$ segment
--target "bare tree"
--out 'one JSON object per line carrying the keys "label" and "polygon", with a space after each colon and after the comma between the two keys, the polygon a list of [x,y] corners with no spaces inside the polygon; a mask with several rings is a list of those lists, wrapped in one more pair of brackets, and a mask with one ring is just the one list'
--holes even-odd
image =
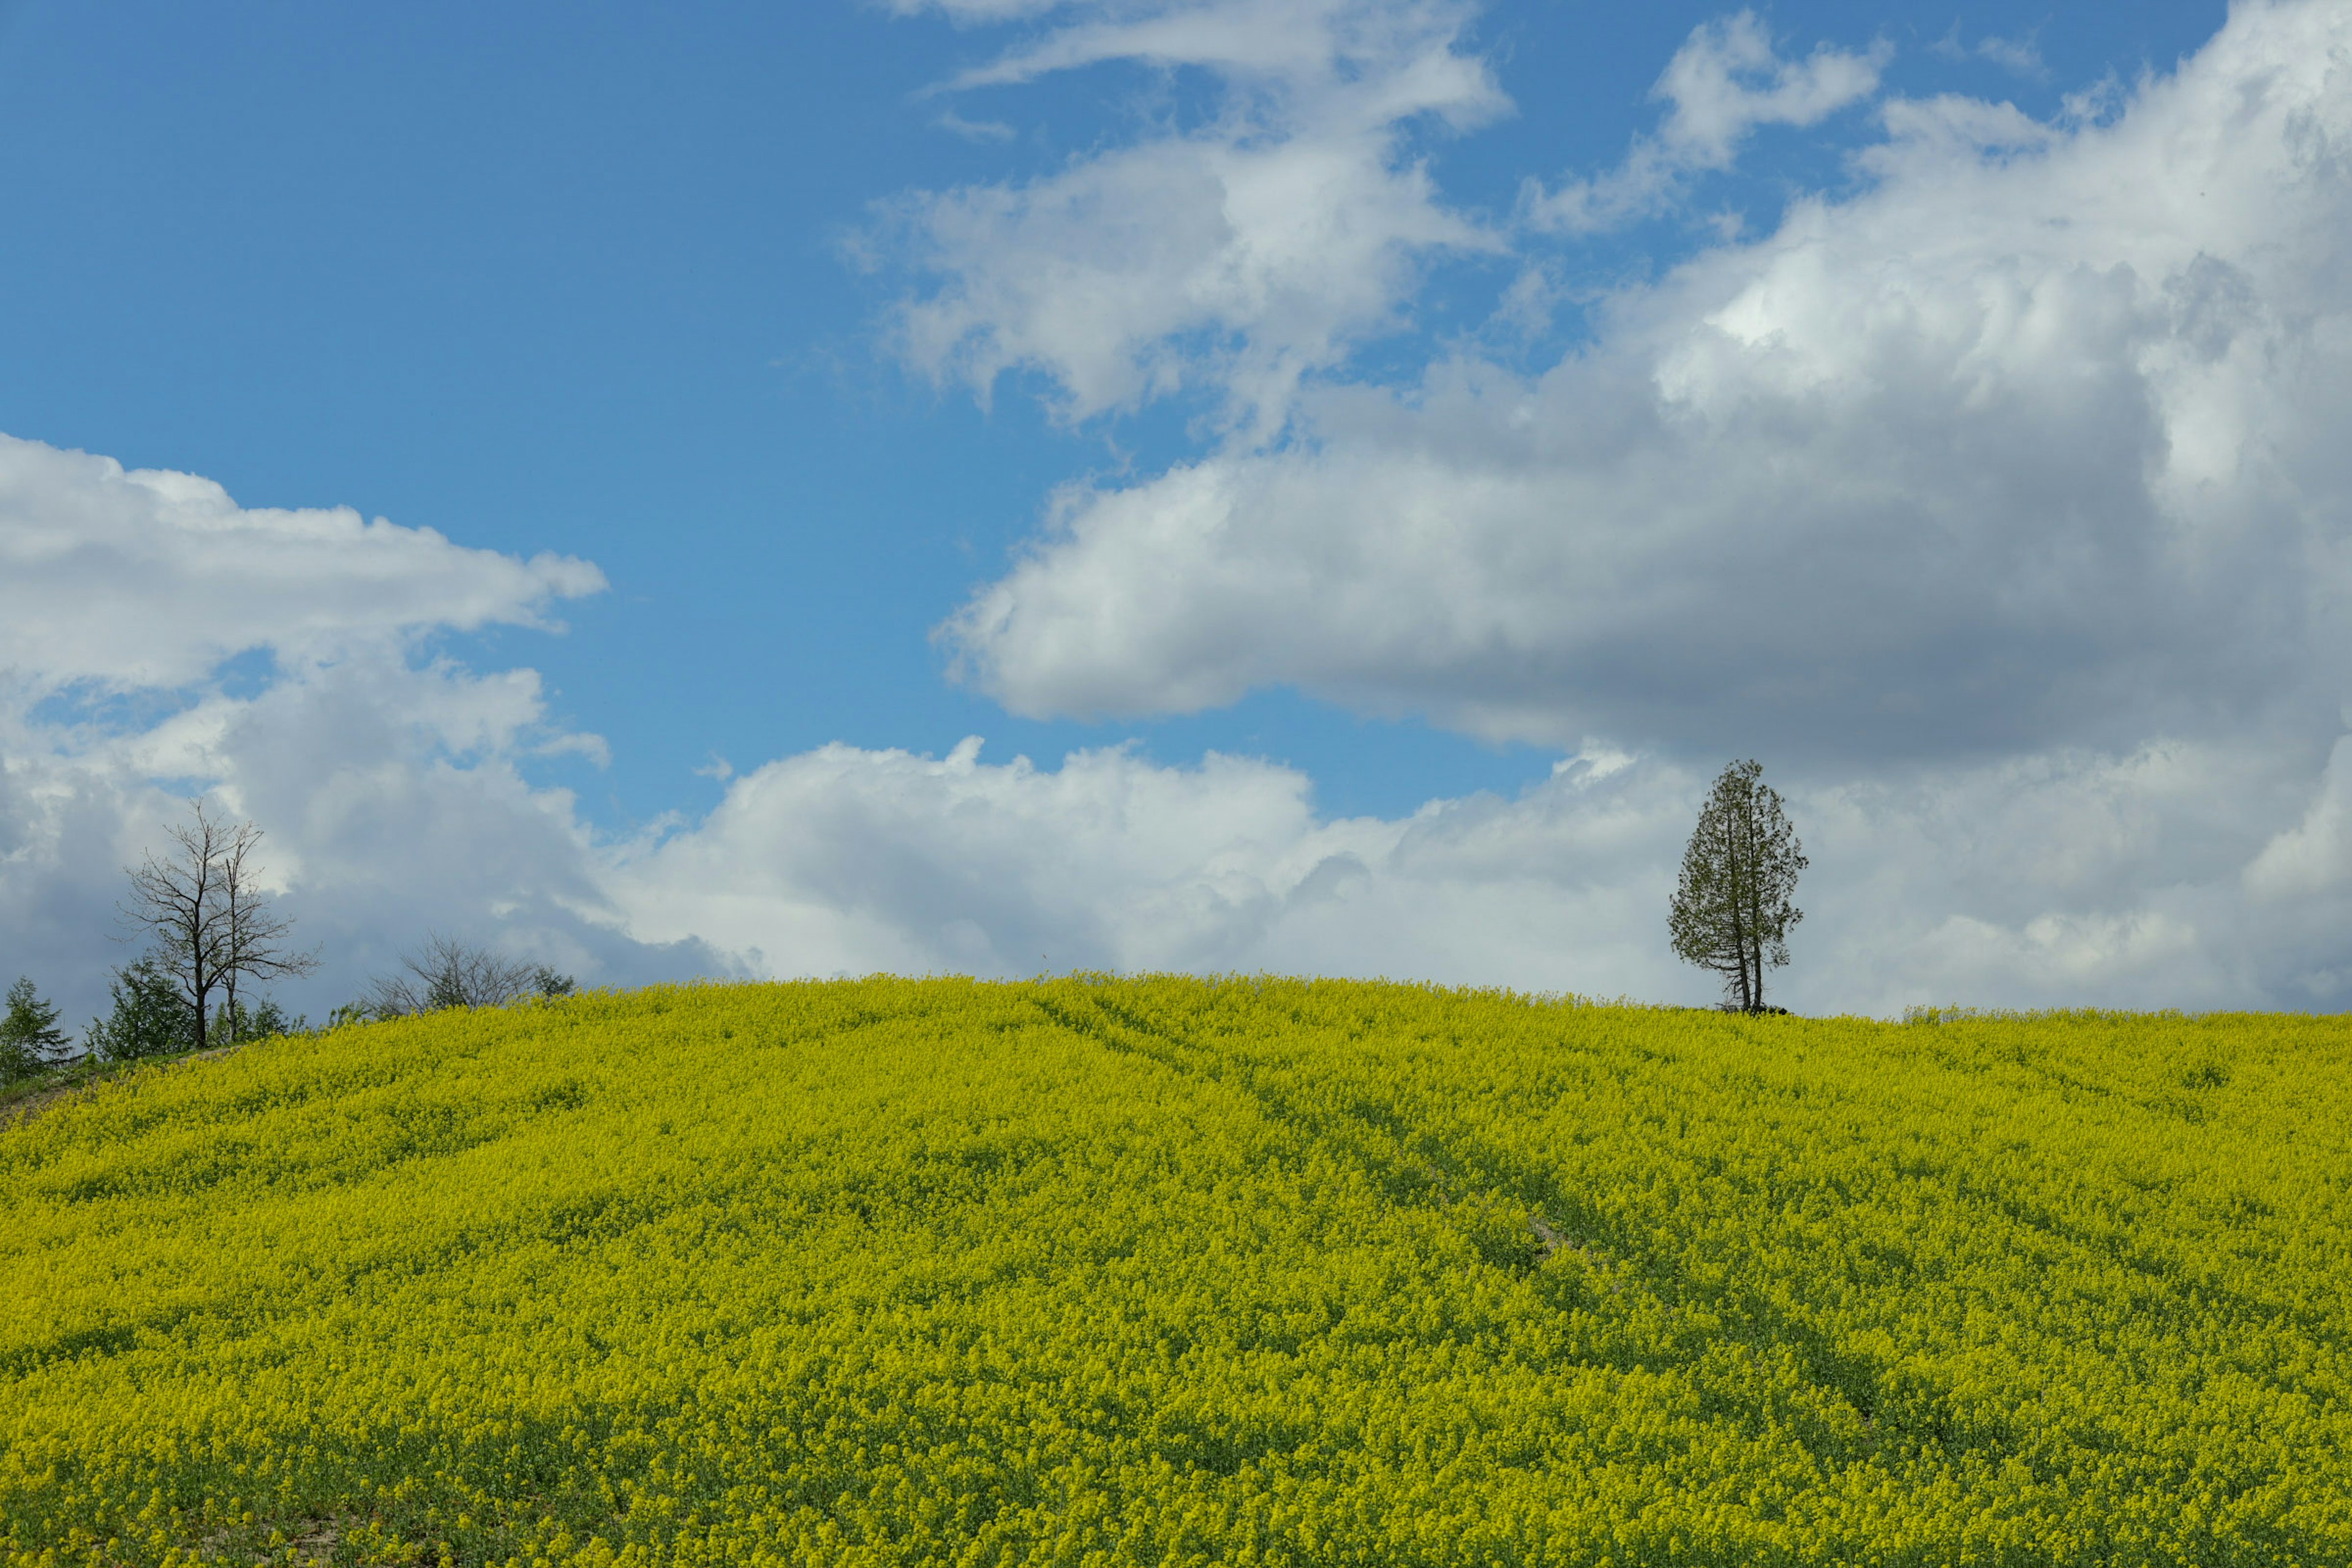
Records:
{"label": "bare tree", "polygon": [[317,965],[314,954],[295,952],[286,942],[291,925],[273,912],[253,885],[253,851],[263,835],[253,824],[217,818],[201,798],[191,801],[192,821],[168,829],[174,848],[160,856],[150,853],[139,868],[128,869],[131,891],[120,911],[125,923],[153,940],[157,965],[172,978],[193,1012],[196,1048],[205,1048],[214,991],[227,991],[234,1018],[234,985],[238,975],[256,980],[308,973]]}
{"label": "bare tree", "polygon": [[1764,1007],[1764,968],[1788,964],[1787,931],[1803,919],[1790,900],[1798,873],[1809,865],[1776,791],[1759,783],[1761,765],[1750,760],[1729,764],[1715,784],[1685,853],[1670,913],[1670,934],[1676,955],[1722,976],[1727,1003],[1751,1013]]}
{"label": "bare tree", "polygon": [[547,968],[500,956],[488,948],[431,932],[421,949],[400,958],[405,973],[375,979],[360,1005],[364,1013],[384,1019],[454,1007],[497,1007],[531,995],[563,995],[574,989],[572,980]]}
{"label": "bare tree", "polygon": [[257,983],[311,973],[320,964],[315,952],[299,952],[289,945],[291,922],[269,908],[266,897],[257,889],[253,853],[264,834],[249,821],[229,830],[220,857],[219,876],[223,907],[221,970],[226,999],[226,1014],[232,1041],[243,1025],[245,1016],[236,1001],[240,976]]}

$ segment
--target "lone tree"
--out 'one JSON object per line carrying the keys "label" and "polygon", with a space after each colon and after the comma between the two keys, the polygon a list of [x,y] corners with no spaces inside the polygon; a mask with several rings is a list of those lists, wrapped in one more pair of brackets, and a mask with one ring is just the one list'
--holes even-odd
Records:
{"label": "lone tree", "polygon": [[174,848],[162,857],[152,854],[129,872],[131,891],[120,910],[126,924],[153,939],[153,964],[173,980],[192,1010],[195,1047],[206,1047],[212,994],[220,990],[228,997],[227,1027],[235,1037],[235,987],[239,977],[256,982],[310,973],[317,965],[316,955],[289,947],[290,922],[273,912],[256,887],[254,852],[263,834],[255,825],[215,817],[201,798],[191,802],[192,821],[168,830]]}
{"label": "lone tree", "polygon": [[1777,792],[1759,783],[1760,764],[1749,761],[1731,763],[1717,780],[1685,855],[1668,922],[1675,954],[1722,977],[1727,1005],[1753,1014],[1764,1007],[1763,969],[1789,963],[1786,934],[1803,916],[1790,901],[1799,872],[1809,865]]}

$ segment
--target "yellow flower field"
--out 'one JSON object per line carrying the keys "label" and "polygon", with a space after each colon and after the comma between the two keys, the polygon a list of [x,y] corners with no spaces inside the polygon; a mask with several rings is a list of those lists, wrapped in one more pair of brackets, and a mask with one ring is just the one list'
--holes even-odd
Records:
{"label": "yellow flower field", "polygon": [[2318,1564],[2352,1563],[2352,1030],[2332,1017],[2078,1015],[1916,1023],[1753,1018],[1353,982],[1074,978],[1011,984],[946,979],[670,988],[341,1029],[134,1075],[0,1134],[0,1561],[18,1564],[303,1562],[774,1564]]}

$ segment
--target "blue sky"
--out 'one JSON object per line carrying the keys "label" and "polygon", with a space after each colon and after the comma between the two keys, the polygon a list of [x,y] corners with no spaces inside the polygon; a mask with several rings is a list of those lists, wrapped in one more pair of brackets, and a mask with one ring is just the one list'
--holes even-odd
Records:
{"label": "blue sky", "polygon": [[[0,430],[216,479],[247,507],[347,506],[494,550],[579,553],[604,568],[613,591],[564,610],[571,635],[500,651],[547,672],[558,715],[612,742],[611,766],[569,778],[608,826],[713,803],[712,755],[741,767],[831,741],[941,751],[969,732],[1042,758],[1131,734],[1170,762],[1223,747],[1296,763],[1331,811],[1401,813],[1434,795],[1519,786],[1548,773],[1552,757],[1405,720],[1367,720],[1277,689],[1202,715],[1094,724],[1022,719],[947,679],[929,632],[1029,534],[1055,483],[1192,450],[1181,405],[1055,428],[1015,375],[984,412],[964,388],[936,389],[890,356],[880,326],[909,281],[885,251],[861,268],[852,247],[904,193],[1041,174],[1159,116],[1202,113],[1202,85],[1117,64],[1028,86],[925,96],[1025,32],[824,1],[660,13],[640,6],[14,6],[0,39],[5,203],[16,216],[0,277],[17,308],[0,329]],[[1526,176],[1605,168],[1659,118],[1647,90],[1686,35],[1721,7],[1517,5],[1477,13],[1468,32],[1515,107],[1475,132],[1416,128],[1453,201],[1507,215]],[[1764,15],[1793,48],[1893,43],[1888,82],[1909,92],[1972,91],[2052,113],[2064,92],[2172,61],[2210,36],[2221,7],[2189,4],[2090,16],[2040,7],[1787,6]],[[1850,113],[1767,137],[1751,166],[1709,182],[1699,199],[1769,221],[1790,182],[1838,181],[1838,158],[1871,128]],[[1402,330],[1364,345],[1369,364],[1414,374],[1443,341],[1491,311],[1513,268],[1486,258],[1439,268]],[[1671,264],[1700,239],[1680,214],[1560,250],[1564,266],[1601,279]],[[1937,53],[1951,37],[2030,46],[2039,70]],[[1003,142],[940,129],[948,116],[1014,129]]]}
{"label": "blue sky", "polygon": [[[1865,290],[1909,255],[1899,202],[1969,230],[1968,203],[1998,205],[2022,235],[2068,217],[2036,174],[2189,108],[2143,93],[2203,51],[2215,83],[2252,68],[2212,45],[2224,7],[1613,6],[1386,0],[812,3],[665,12],[617,6],[14,5],[0,23],[0,118],[10,241],[0,251],[0,430],[21,441],[211,479],[245,509],[351,509],[474,552],[592,562],[605,586],[519,587],[490,608],[403,612],[385,679],[543,682],[490,729],[438,729],[404,764],[560,813],[563,853],[489,883],[372,898],[365,854],[311,840],[337,762],[330,726],[268,786],[222,742],[173,752],[167,713],[258,714],[366,661],[274,630],[206,631],[167,675],[27,658],[22,776],[70,776],[119,805],[118,863],[161,798],[188,784],[222,790],[287,843],[288,889],[339,948],[320,996],[398,947],[404,922],[457,927],[625,981],[673,968],[1017,967],[1042,940],[1072,963],[1316,966],[1658,994],[1678,985],[1646,913],[1703,775],[1743,752],[1856,821],[1812,963],[1821,1005],[1890,1005],[1890,986],[1969,988],[1991,1000],[2144,994],[2158,975],[2185,999],[2333,1000],[2332,953],[2211,952],[2205,895],[2325,817],[2339,695],[2280,673],[2330,659],[2246,632],[2297,574],[2247,566],[2225,604],[2158,583],[2140,600],[2030,609],[2153,559],[2117,531],[2170,516],[2161,485],[2112,499],[2129,419],[2086,422],[1985,507],[2095,521],[2014,539],[1914,487],[1961,447],[1790,483],[1855,495],[1785,541],[1812,583],[1852,577],[1854,598],[1789,610],[1814,640],[1755,655],[1703,580],[1556,541],[1507,569],[1529,521],[1461,522],[1480,571],[1319,568],[1381,531],[1281,534],[1289,516],[1344,515],[1347,453],[1433,453],[1417,529],[1451,527],[1448,500],[1536,483],[1509,465],[1481,472],[1507,383],[1559,436],[1540,458],[1566,521],[1691,536],[1694,562],[1772,543],[1621,472],[1605,426],[1633,387],[1717,375],[1675,346],[1808,223]],[[989,764],[1132,744],[1126,763],[1199,785],[1211,752],[1257,760],[1304,804],[1298,838],[1231,891],[1226,839],[1144,856],[1143,880],[982,894],[1022,858],[815,873],[824,847],[779,847],[773,928],[701,917],[641,886],[658,845],[709,848],[762,765],[807,771],[826,745],[943,758],[974,734]],[[1190,946],[1104,925],[1106,902],[1292,900],[1324,867],[1381,885],[1416,813],[1531,812],[1589,773],[1650,826],[1547,865],[1559,961],[1482,960],[1476,936],[1276,942],[1258,914]],[[2198,836],[2152,806],[2116,807],[2138,847],[2025,902],[1975,888],[1958,843],[2001,835],[2014,770],[2112,802],[2112,771],[2264,755],[2266,816]],[[1245,228],[1205,271],[1152,271],[1202,239],[1137,181],[1166,178],[1169,200],[1246,169],[1332,192],[1330,255],[1284,259]],[[1900,332],[1850,378],[1865,408],[1807,449],[1884,452],[1926,438],[1893,414],[1953,393],[1961,369],[1891,381]],[[2123,239],[2041,266],[2189,300],[2227,243],[2195,237],[2160,268]],[[1918,569],[1975,574],[1950,616],[1882,602],[1859,531],[1900,515]],[[22,831],[42,928],[96,907],[109,859]],[[1158,554],[1191,485],[1281,549],[1259,557]],[[2332,197],[2284,179],[2231,235],[2253,248],[2332,223]],[[1997,234],[1902,298],[1975,298],[2013,266]],[[1702,470],[1750,438],[1717,409],[1715,435],[1660,452],[1658,472]],[[2333,320],[2334,292],[2246,274],[2284,319]],[[1671,647],[1692,624],[1738,672],[1721,702]],[[2308,5],[2242,13],[2252,55],[2293,47]],[[100,971],[66,937],[23,939],[79,1000]],[[1504,598],[1569,571],[1621,575],[1606,600]],[[2339,500],[2297,469],[2300,541],[2335,538]],[[1874,955],[1872,899],[1900,900],[1916,962]],[[1317,616],[1215,588],[1288,574]],[[1384,826],[1384,848],[1307,842],[1349,818]],[[2204,616],[2217,641],[2151,636],[2158,613]],[[2073,373],[2096,383],[2105,350],[2085,336]],[[1552,645],[1545,618],[1613,630]],[[2209,679],[2136,681],[2176,657]],[[2113,364],[2158,376],[2139,338]],[[2179,943],[2212,961],[2178,984]],[[1946,968],[1958,930],[1980,957]]]}

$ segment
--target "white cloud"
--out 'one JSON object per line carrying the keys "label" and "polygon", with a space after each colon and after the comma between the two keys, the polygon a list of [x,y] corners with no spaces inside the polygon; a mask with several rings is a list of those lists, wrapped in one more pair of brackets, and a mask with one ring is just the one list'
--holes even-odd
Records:
{"label": "white cloud", "polygon": [[1663,981],[1650,931],[1625,929],[1633,896],[1655,903],[1659,850],[1687,792],[1652,771],[1570,766],[1553,785],[1514,805],[1491,798],[1437,803],[1406,820],[1318,818],[1304,774],[1264,762],[1210,753],[1197,767],[1161,767],[1124,748],[1074,753],[1051,772],[1023,760],[983,763],[976,737],[942,758],[835,746],[774,763],[738,780],[707,822],[628,858],[614,884],[646,937],[699,935],[785,973],[882,969],[1017,973],[1076,968],[1302,971],[1457,977],[1495,983],[1601,973]]}
{"label": "white cloud", "polygon": [[[1322,818],[1300,773],[1230,755],[1171,768],[1116,747],[1040,766],[835,746],[734,773],[708,818],[614,844],[529,772],[533,754],[596,743],[551,726],[530,670],[470,671],[424,655],[436,628],[543,619],[553,601],[602,582],[584,563],[516,560],[348,513],[246,511],[209,485],[19,443],[0,450],[0,960],[87,1008],[118,877],[195,781],[262,822],[288,909],[329,951],[328,1000],[430,925],[499,940],[598,982],[746,963],[759,972],[1198,968],[1370,973],[1705,1001],[1707,983],[1666,956],[1663,913],[1678,849],[1714,764],[1752,751],[1788,791],[1813,861],[1786,1001],[1885,1013],[1908,1003],[2340,1005],[2352,999],[2352,766],[2343,761],[2347,462],[2331,427],[2347,393],[2345,16],[2323,5],[2249,6],[2178,77],[2054,124],[1959,98],[1888,104],[1862,196],[1797,204],[1779,231],[1605,302],[1595,342],[1537,376],[1457,356],[1403,390],[1339,383],[1346,348],[1409,307],[1417,257],[1497,240],[1452,212],[1399,137],[1412,117],[1492,113],[1500,102],[1448,7],[1348,0],[1254,6],[951,0],[956,20],[1036,23],[1023,43],[967,79],[1006,84],[1107,58],[1206,68],[1225,90],[1215,121],[1085,159],[1044,180],[923,198],[908,217],[942,283],[903,320],[919,362],[983,386],[1009,367],[1046,374],[1072,418],[1186,386],[1226,392],[1253,437],[1137,483],[1066,491],[1034,551],[948,626],[969,677],[1024,711],[1109,713],[1197,709],[1275,683],[1573,752],[1555,777],[1518,796],[1437,801],[1401,820]],[[1689,171],[1734,155],[1747,132],[1853,101],[1869,56],[1780,60],[1735,17],[1678,56],[1658,144]],[[222,661],[257,647],[273,657],[257,691],[221,679]],[[121,699],[100,723],[61,719],[58,693]],[[1552,288],[1539,255],[1513,309],[1538,321]]]}
{"label": "white cloud", "polygon": [[1809,126],[1874,92],[1888,52],[1883,45],[1861,54],[1821,45],[1804,60],[1782,59],[1757,16],[1746,10],[1697,27],[1668,64],[1654,90],[1674,107],[1658,137],[1676,160],[1691,167],[1717,168],[1728,165],[1740,143],[1757,127],[1769,125]]}
{"label": "white cloud", "polygon": [[948,110],[934,118],[933,123],[940,128],[966,140],[978,142],[1001,142],[1013,141],[1018,134],[1012,126],[1000,121],[969,120]]}
{"label": "white cloud", "polygon": [[1952,60],[1983,59],[2024,77],[2042,79],[2049,73],[2039,49],[2038,30],[2015,39],[1990,34],[1980,37],[1973,46],[1963,43],[1958,24],[1956,20],[1948,32],[1933,46],[1934,53]]}
{"label": "white cloud", "polygon": [[1003,23],[1046,15],[1071,5],[1076,0],[880,0],[887,9],[904,16],[936,11],[961,24]]}
{"label": "white cloud", "polygon": [[[111,940],[123,867],[155,847],[198,788],[264,826],[267,866],[304,939],[324,943],[328,968],[293,1000],[321,1012],[433,926],[580,969],[592,981],[721,967],[708,949],[662,952],[632,941],[598,881],[593,843],[564,793],[528,783],[522,764],[551,751],[602,757],[603,741],[548,725],[537,675],[528,669],[478,674],[423,653],[431,633],[494,624],[543,626],[549,603],[604,585],[593,565],[548,555],[525,562],[348,511],[241,509],[214,482],[181,473],[128,472],[112,460],[0,437],[0,970],[33,975],[78,1023],[102,1002],[104,972],[134,951]],[[223,665],[254,648],[270,655],[266,673],[229,685]]]}
{"label": "white cloud", "polygon": [[1883,42],[1861,53],[1822,45],[1802,60],[1783,59],[1755,13],[1744,10],[1696,26],[1668,64],[1652,93],[1672,106],[1656,136],[1637,138],[1624,163],[1606,175],[1572,182],[1551,193],[1531,184],[1523,208],[1537,227],[1584,234],[1662,212],[1677,197],[1692,174],[1730,168],[1744,141],[1758,128],[1769,125],[1811,126],[1874,93],[1891,51]]}
{"label": "white cloud", "polygon": [[[1678,855],[1707,782],[1702,773],[1654,759],[1588,752],[1521,796],[1436,800],[1402,820],[1319,818],[1302,773],[1262,762],[1212,754],[1196,767],[1162,767],[1121,749],[1074,753],[1055,770],[982,761],[977,740],[941,758],[837,746],[777,762],[740,779],[708,820],[618,862],[611,890],[646,940],[700,935],[773,973],[953,972],[1009,974],[1084,968],[1377,975],[1710,1003],[1710,980],[1667,953],[1664,919]],[[2116,757],[2075,752],[1789,791],[1813,866],[1799,892],[1808,913],[1773,994],[1803,1011],[1892,1015],[1920,1002],[2158,1006],[2338,1005],[2352,1000],[2352,966],[2335,952],[2352,879],[2341,842],[2326,879],[2247,894],[2274,836],[2308,810],[2318,756],[2175,742]]]}
{"label": "white cloud", "polygon": [[1375,84],[1377,90],[1352,99],[1362,109],[1391,117],[1429,112],[1481,118],[1496,107],[1494,89],[1483,66],[1454,47],[1472,10],[1460,0],[1145,0],[1057,7],[1066,20],[1044,36],[956,79],[955,87],[999,86],[1113,61],[1134,61],[1162,68],[1202,67],[1292,104],[1318,97],[1351,79]]}
{"label": "white cloud", "polygon": [[[690,973],[1186,969],[1368,974],[1706,1002],[1708,983],[1666,955],[1663,909],[1705,772],[1660,758],[1589,748],[1521,796],[1437,800],[1402,819],[1321,817],[1305,774],[1258,760],[1212,754],[1194,766],[1161,766],[1124,747],[1076,753],[1055,768],[983,761],[977,739],[940,758],[833,745],[730,776],[722,804],[705,819],[616,843],[589,830],[568,793],[531,782],[525,762],[556,741],[530,670],[475,672],[381,645],[281,669],[242,696],[200,679],[142,721],[60,729],[23,700],[0,705],[0,971],[30,973],[84,1018],[125,951],[103,941],[122,867],[152,844],[191,781],[261,824],[282,906],[328,957],[328,973],[290,999],[318,1013],[432,928],[485,939],[604,984]],[[2342,767],[2317,746],[2175,742],[2116,755],[2070,750],[1968,767],[1880,771],[1842,783],[1792,782],[1791,803],[1813,858],[1794,967],[1776,994],[1801,1009],[1889,1012],[1922,1001],[2319,1005],[2352,998],[2352,970],[2328,942],[2352,907]],[[58,499],[95,505],[111,491],[104,467],[68,467]],[[374,571],[367,536],[346,536],[355,571]],[[479,591],[455,587],[451,612],[471,614]],[[253,633],[270,647],[293,634],[265,621]],[[71,605],[32,609],[61,624]]]}
{"label": "white cloud", "polygon": [[1073,421],[1188,389],[1208,392],[1231,423],[1265,437],[1279,427],[1301,379],[1337,363],[1362,338],[1392,326],[1425,255],[1493,247],[1497,240],[1441,202],[1427,172],[1402,155],[1402,131],[1426,116],[1466,124],[1504,106],[1484,66],[1456,47],[1465,7],[1434,0],[1255,0],[1250,4],[1090,7],[956,85],[1003,84],[1111,60],[1205,69],[1224,86],[1220,110],[1211,122],[1091,154],[1034,182],[965,187],[902,200],[889,220],[907,239],[906,261],[938,285],[905,305],[895,328],[900,352],[925,374],[966,382],[984,395],[1007,371],[1033,371],[1053,382],[1057,414]]}
{"label": "white cloud", "polygon": [[2318,786],[2300,819],[2274,834],[2244,869],[2243,882],[2249,894],[2263,904],[2277,903],[2352,889],[2352,735],[2336,741]]}
{"label": "white cloud", "polygon": [[202,679],[232,654],[265,647],[281,660],[319,661],[431,626],[469,630],[491,623],[541,626],[551,601],[601,591],[603,576],[588,563],[544,554],[527,562],[453,545],[436,531],[363,521],[354,510],[242,510],[216,482],[179,472],[124,469],[111,459],[0,436],[0,675],[41,691],[82,682],[105,689],[170,688]]}
{"label": "white cloud", "polygon": [[1609,301],[1595,342],[1533,378],[1466,358],[1437,363],[1416,388],[1324,387],[1306,402],[1307,437],[1268,451],[1214,453],[1139,482],[1066,491],[1030,553],[943,629],[964,676],[1018,711],[1105,716],[1200,710],[1286,683],[1375,712],[1419,711],[1473,732],[1575,747],[1593,734],[1688,755],[1752,751],[1807,763],[2029,754],[2059,745],[2124,754],[2158,736],[2207,737],[2254,723],[2331,727],[2342,699],[2352,472],[2334,426],[2352,377],[2352,282],[2341,268],[2352,184],[2332,150],[2352,129],[2343,73],[2352,15],[2324,5],[2248,8],[2175,79],[2148,82],[2111,122],[2050,126],[1965,100],[1890,104],[1871,190],[1845,203],[1799,202],[1775,235],[1705,253],[1660,284]]}

